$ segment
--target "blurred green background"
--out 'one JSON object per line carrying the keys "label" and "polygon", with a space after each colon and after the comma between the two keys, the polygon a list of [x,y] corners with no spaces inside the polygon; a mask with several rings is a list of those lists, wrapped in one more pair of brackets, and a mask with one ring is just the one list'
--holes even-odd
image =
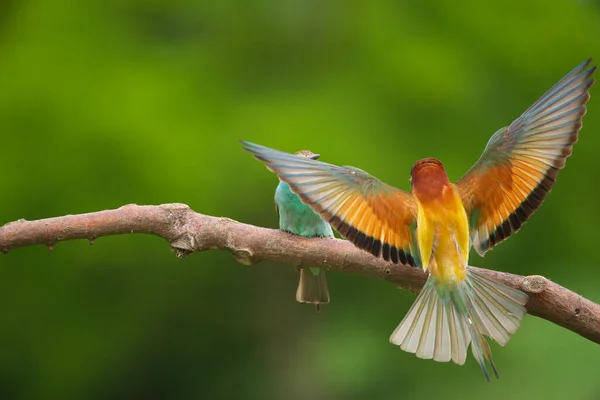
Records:
{"label": "blurred green background", "polygon": [[[196,211],[269,227],[278,226],[272,198],[278,179],[239,147],[239,138],[289,151],[307,148],[320,153],[325,162],[355,165],[402,189],[409,189],[409,170],[415,160],[429,156],[441,158],[455,181],[476,161],[490,136],[519,115],[558,80],[588,56],[600,58],[600,6],[599,2],[530,0],[498,2],[380,1],[257,0],[253,1],[135,0],[74,1],[2,0],[0,10],[0,224],[21,218],[34,219],[115,208],[125,204],[187,203]],[[297,274],[293,269],[266,261],[254,267],[239,266],[227,252],[211,251],[177,259],[165,241],[148,235],[99,238],[93,247],[85,241],[58,243],[51,254],[42,246],[15,250],[0,256],[0,399],[365,399],[460,398],[513,399],[600,399],[599,346],[548,322],[529,316],[506,347],[492,347],[501,379],[488,384],[470,355],[464,367],[421,360],[389,344],[387,339],[416,297],[387,283],[335,272],[328,273],[332,302],[317,315],[313,307],[294,302]],[[600,189],[595,188],[600,146],[600,87],[594,87],[580,139],[552,194],[523,230],[482,259],[473,252],[470,264],[523,274],[542,274],[594,300],[600,301],[600,260],[598,244]]]}

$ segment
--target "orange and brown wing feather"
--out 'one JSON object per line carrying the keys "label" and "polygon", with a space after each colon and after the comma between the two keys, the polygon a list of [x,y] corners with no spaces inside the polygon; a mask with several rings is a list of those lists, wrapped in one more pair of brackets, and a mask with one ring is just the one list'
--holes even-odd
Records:
{"label": "orange and brown wing feather", "polygon": [[597,67],[587,68],[591,59],[578,66],[560,81],[508,127],[501,129],[492,136],[479,160],[456,184],[470,219],[471,239],[474,247],[481,256],[486,252],[518,230],[534,211],[540,206],[554,184],[559,171],[563,168],[575,142],[582,125],[582,119],[586,112],[586,104],[589,99],[588,91],[594,82],[591,76]]}
{"label": "orange and brown wing feather", "polygon": [[260,160],[266,163],[267,167],[278,175],[281,180],[289,184],[291,190],[298,195],[303,202],[307,204],[327,221],[344,237],[360,248],[370,252],[374,255],[396,263],[400,262],[408,265],[419,266],[418,255],[414,238],[416,204],[411,194],[405,192],[385,184],[361,170],[351,167],[341,167],[297,156],[246,142],[242,142],[245,149],[251,152]]}
{"label": "orange and brown wing feather", "polygon": [[417,262],[411,253],[411,243],[413,235],[414,216],[412,212],[397,212],[401,210],[411,211],[413,207],[410,196],[397,190],[392,190],[386,193],[366,194],[360,190],[349,190],[338,200],[341,205],[338,211],[335,203],[331,209],[322,208],[318,203],[311,203],[309,198],[301,197],[318,212],[344,237],[351,241],[358,247],[366,250],[379,257],[396,262],[417,266]]}

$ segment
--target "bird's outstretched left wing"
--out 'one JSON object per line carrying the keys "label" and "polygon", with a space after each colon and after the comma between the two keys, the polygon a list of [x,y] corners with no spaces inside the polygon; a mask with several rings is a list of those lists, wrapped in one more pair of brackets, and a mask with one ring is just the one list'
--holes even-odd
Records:
{"label": "bird's outstretched left wing", "polygon": [[412,195],[381,182],[365,172],[353,167],[341,167],[279,151],[251,143],[242,141],[244,149],[254,154],[256,158],[266,163],[267,167],[278,175],[281,180],[289,184],[291,190],[305,203],[332,225],[339,233],[357,246],[387,260],[420,267],[419,254],[414,236],[416,205]]}
{"label": "bird's outstretched left wing", "polygon": [[572,145],[576,142],[589,97],[588,91],[595,81],[591,77],[596,67],[587,68],[592,60],[588,59],[573,70],[555,85],[509,126],[501,129],[492,136],[479,160],[456,184],[470,219],[471,241],[477,252],[482,255],[517,230],[541,204],[553,185],[560,169],[564,167],[568,156],[572,154]]}

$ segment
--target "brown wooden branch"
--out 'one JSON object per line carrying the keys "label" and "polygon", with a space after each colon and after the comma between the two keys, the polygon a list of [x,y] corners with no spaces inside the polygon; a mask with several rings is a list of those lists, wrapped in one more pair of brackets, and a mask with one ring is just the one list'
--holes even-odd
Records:
{"label": "brown wooden branch", "polygon": [[[167,204],[156,206],[127,205],[117,209],[31,221],[19,220],[0,227],[0,251],[6,253],[13,249],[38,244],[52,246],[57,242],[76,239],[87,239],[91,241],[102,236],[135,233],[153,234],[165,238],[181,257],[193,252],[216,249],[229,250],[237,261],[245,265],[251,265],[261,260],[271,260],[294,265],[308,264],[384,280],[417,293],[426,280],[426,274],[416,268],[389,263],[355,247],[347,241],[336,239],[308,239],[288,234],[278,230],[253,226],[225,218],[219,218],[195,213],[185,204]],[[572,331],[590,340],[600,344],[600,306],[561,286],[541,276],[522,276],[489,270],[479,269],[480,272],[503,283],[527,292],[530,297],[526,306],[528,313],[545,319]]]}

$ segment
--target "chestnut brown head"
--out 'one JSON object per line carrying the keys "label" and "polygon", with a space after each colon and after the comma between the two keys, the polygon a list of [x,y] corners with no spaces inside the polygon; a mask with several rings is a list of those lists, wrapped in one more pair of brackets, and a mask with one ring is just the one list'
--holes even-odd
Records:
{"label": "chestnut brown head", "polygon": [[444,167],[441,161],[435,158],[426,158],[417,161],[413,166],[411,170],[411,178],[427,169],[431,168],[440,169],[443,171],[445,171]]}
{"label": "chestnut brown head", "polygon": [[431,187],[426,191],[436,190],[436,187],[447,183],[448,179],[443,164],[438,159],[432,158],[426,158],[418,161],[414,164],[411,170],[411,183],[414,190],[423,191],[427,187]]}

